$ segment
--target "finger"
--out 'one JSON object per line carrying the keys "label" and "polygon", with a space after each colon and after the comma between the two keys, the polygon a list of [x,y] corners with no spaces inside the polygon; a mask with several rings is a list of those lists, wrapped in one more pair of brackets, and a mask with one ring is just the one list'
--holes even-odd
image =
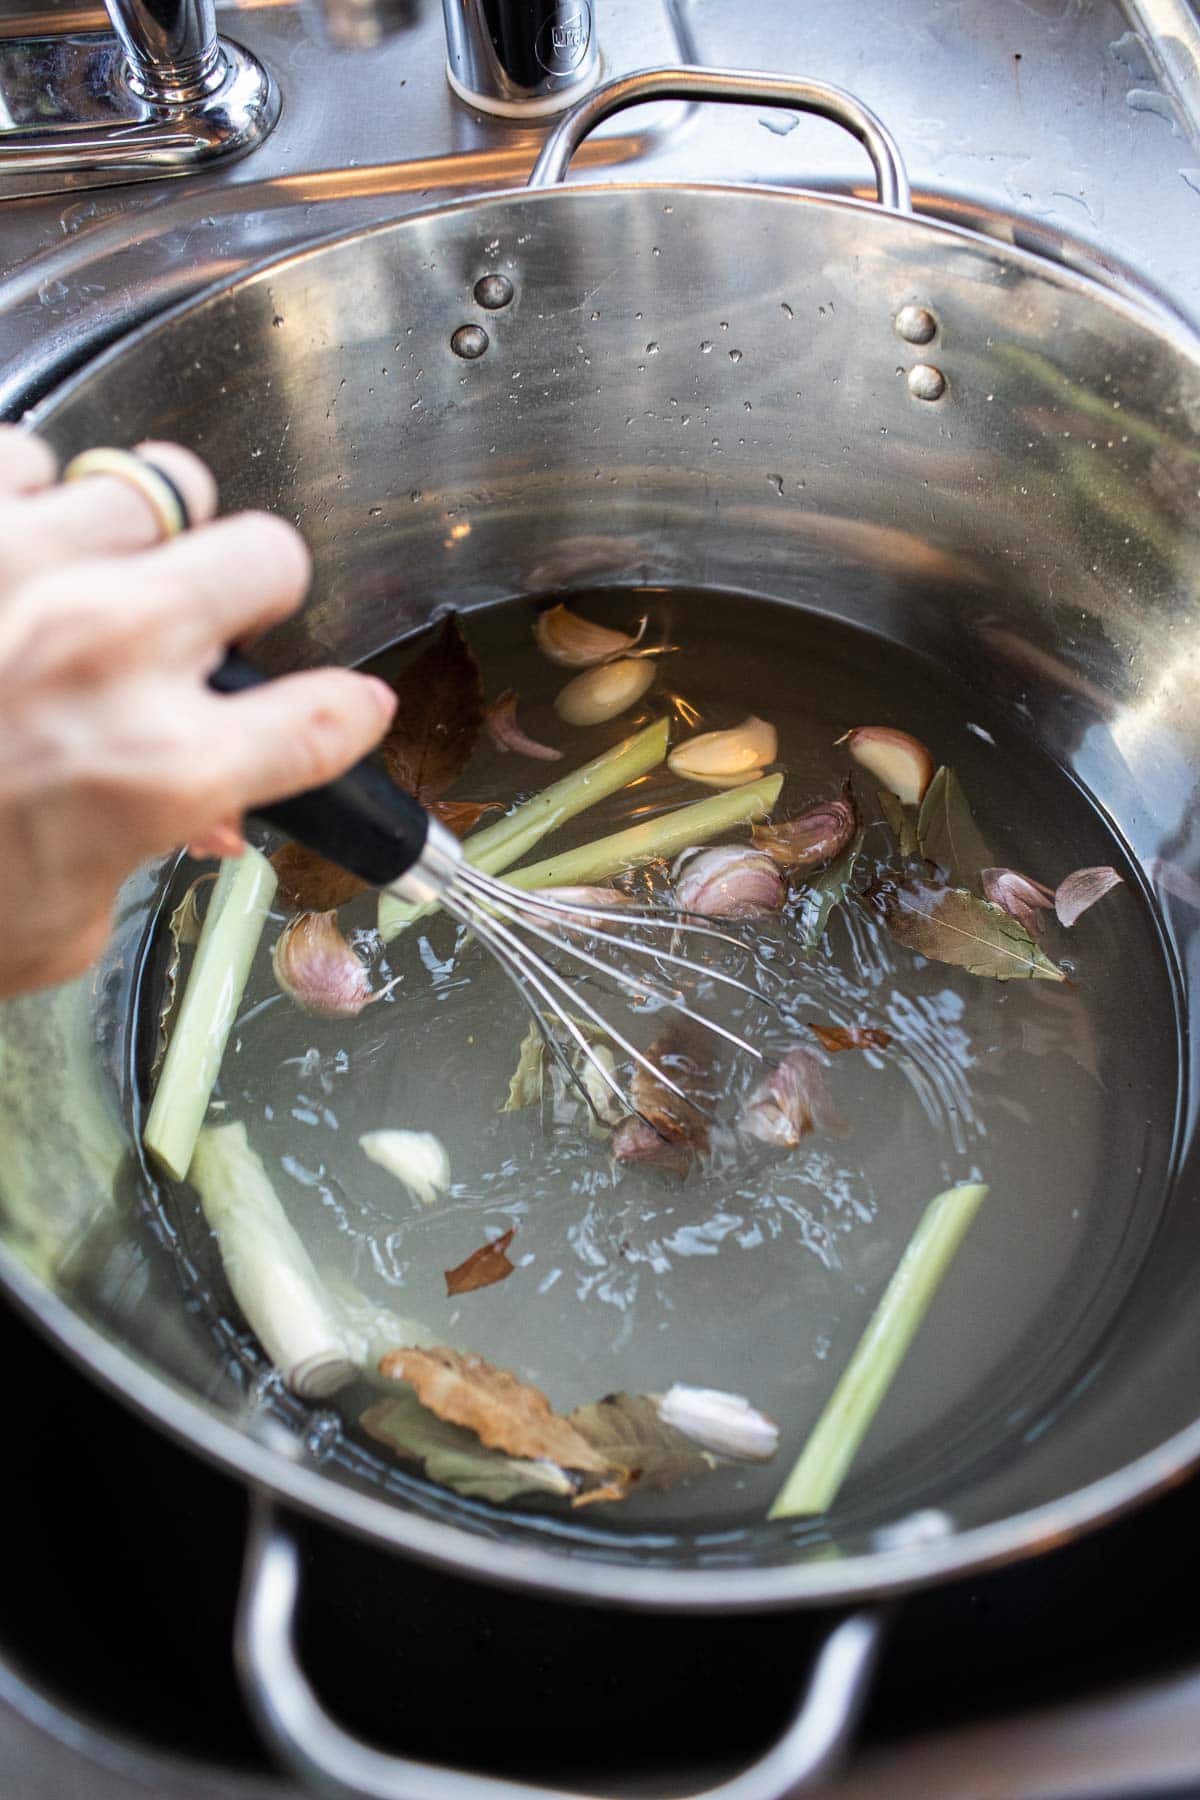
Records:
{"label": "finger", "polygon": [[196,859],[238,857],[246,850],[246,840],[240,825],[236,820],[231,819],[218,824],[191,841],[187,847],[190,854]]}
{"label": "finger", "polygon": [[56,459],[48,444],[22,427],[0,424],[0,495],[32,493],[53,483],[57,474]]}
{"label": "finger", "polygon": [[214,745],[219,744],[226,792],[236,793],[244,810],[323,785],[342,773],[378,743],[395,713],[396,695],[379,679],[340,669],[325,669],[284,677],[249,692],[213,701],[220,710],[219,728],[214,732]]}
{"label": "finger", "polygon": [[[162,524],[152,505],[133,483],[114,474],[98,474],[44,489],[30,498],[10,498],[0,504],[0,579],[11,584],[47,567],[76,561],[81,557],[147,550],[162,540]],[[207,467],[189,451],[178,445],[150,442],[141,447],[178,488],[192,524],[203,524],[214,515],[217,499],[216,483]]]}
{"label": "finger", "polygon": [[[92,680],[116,666],[166,665],[209,673],[229,645],[292,614],[303,599],[311,567],[306,546],[292,526],[270,514],[249,513],[221,520],[142,553],[63,566],[23,584],[19,590],[21,618],[10,629],[25,631],[24,654],[45,673],[46,665]],[[35,630],[40,620],[54,629]]]}

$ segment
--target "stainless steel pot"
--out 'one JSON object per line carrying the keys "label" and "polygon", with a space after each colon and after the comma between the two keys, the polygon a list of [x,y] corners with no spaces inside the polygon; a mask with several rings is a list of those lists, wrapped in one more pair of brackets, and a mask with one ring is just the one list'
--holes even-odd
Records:
{"label": "stainless steel pot", "polygon": [[[139,331],[66,383],[33,419],[65,455],[92,442],[175,435],[195,445],[218,471],[227,505],[268,504],[300,520],[317,558],[313,601],[265,647],[276,667],[365,657],[437,608],[611,581],[749,591],[844,618],[923,652],[1006,708],[1109,814],[1155,892],[1180,1031],[1175,1122],[1145,1143],[1140,1211],[1068,1336],[1053,1346],[1019,1430],[995,1420],[949,1501],[950,1529],[895,1535],[869,1506],[838,1520],[833,1550],[765,1526],[719,1548],[685,1540],[648,1547],[609,1531],[507,1518],[339,1456],[325,1461],[304,1407],[270,1405],[238,1376],[239,1328],[184,1309],[171,1263],[138,1243],[122,1187],[128,1050],[123,1025],[155,870],[129,885],[112,954],[92,982],[6,1008],[0,1026],[6,1154],[0,1175],[5,1286],[72,1355],[164,1427],[251,1482],[262,1498],[248,1568],[240,1647],[246,1678],[268,1731],[293,1762],[337,1791],[377,1795],[514,1794],[513,1787],[394,1764],[354,1743],[321,1713],[290,1648],[298,1559],[281,1507],[323,1516],[388,1547],[493,1581],[644,1610],[859,1606],[833,1625],[788,1733],[725,1794],[744,1800],[791,1791],[829,1762],[861,1699],[879,1630],[865,1602],[1060,1543],[1178,1478],[1200,1458],[1200,1336],[1194,1329],[1200,1222],[1193,1200],[1196,1087],[1186,1021],[1197,951],[1200,495],[1200,345],[1164,312],[1004,244],[911,216],[901,160],[884,129],[853,98],[811,83],[698,71],[658,71],[601,89],[561,123],[524,192],[461,204],[324,244],[239,278]],[[581,134],[608,112],[649,97],[726,98],[819,111],[856,133],[874,162],[882,204],[743,188],[556,185]]]}

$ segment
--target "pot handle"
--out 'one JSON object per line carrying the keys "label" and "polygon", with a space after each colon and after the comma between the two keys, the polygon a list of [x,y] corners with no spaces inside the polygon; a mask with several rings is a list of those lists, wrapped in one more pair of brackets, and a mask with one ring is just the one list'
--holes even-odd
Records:
{"label": "pot handle", "polygon": [[546,140],[527,182],[530,190],[561,184],[572,156],[581,142],[603,119],[630,106],[656,100],[717,101],[775,107],[816,114],[839,124],[864,146],[875,169],[879,205],[906,214],[913,210],[909,181],[900,150],[884,123],[852,94],[834,86],[802,78],[788,78],[760,72],[681,66],[640,70],[600,86],[563,116]]}
{"label": "pot handle", "polygon": [[[343,1800],[589,1800],[586,1795],[406,1761],[372,1748],[342,1729],[321,1705],[298,1662],[294,1629],[300,1581],[299,1549],[293,1529],[267,1497],[254,1500],[235,1633],[235,1652],[242,1686],[258,1726],[283,1763],[317,1792]],[[816,1654],[800,1706],[771,1750],[732,1780],[692,1796],[688,1800],[780,1800],[808,1788],[827,1773],[844,1748],[865,1698],[883,1635],[882,1613],[865,1610],[847,1615],[833,1625]]]}

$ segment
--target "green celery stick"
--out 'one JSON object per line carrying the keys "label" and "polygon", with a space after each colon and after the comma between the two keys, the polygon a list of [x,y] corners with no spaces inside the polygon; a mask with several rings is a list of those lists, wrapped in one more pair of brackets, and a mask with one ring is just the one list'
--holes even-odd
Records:
{"label": "green celery stick", "polygon": [[233,1023],[277,885],[275,872],[267,858],[249,846],[241,856],[224,860],[206,914],[186,986],[143,1133],[146,1153],[175,1179],[185,1180]]}
{"label": "green celery stick", "polygon": [[774,1519],[825,1513],[833,1503],[848,1470],[967,1231],[989,1190],[985,1184],[967,1184],[945,1191],[929,1203],[859,1343],[767,1517]]}
{"label": "green celery stick", "polygon": [[[664,760],[667,751],[669,722],[665,717],[622,741],[537,794],[497,822],[473,833],[464,843],[464,853],[469,863],[488,874],[499,874],[532,850],[549,831],[653,769]],[[419,905],[383,892],[379,901],[378,926],[385,943],[418,919],[438,909],[429,904]]]}
{"label": "green celery stick", "polygon": [[784,776],[775,774],[661,815],[614,834],[525,867],[507,872],[506,883],[527,891],[539,888],[593,884],[624,870],[675,854],[686,848],[706,842],[745,821],[768,815],[778,796]]}

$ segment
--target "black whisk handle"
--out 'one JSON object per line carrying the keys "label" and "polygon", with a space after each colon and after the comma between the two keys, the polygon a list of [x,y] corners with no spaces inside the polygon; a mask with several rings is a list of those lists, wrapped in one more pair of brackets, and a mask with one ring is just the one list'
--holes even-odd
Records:
{"label": "black whisk handle", "polygon": [[[297,842],[345,868],[374,886],[385,886],[407,872],[421,857],[428,836],[429,816],[417,801],[393,781],[377,757],[364,758],[343,775],[322,787],[256,809],[257,815]],[[238,652],[230,652],[209,678],[209,686],[220,694],[235,695],[263,684],[271,678]]]}

